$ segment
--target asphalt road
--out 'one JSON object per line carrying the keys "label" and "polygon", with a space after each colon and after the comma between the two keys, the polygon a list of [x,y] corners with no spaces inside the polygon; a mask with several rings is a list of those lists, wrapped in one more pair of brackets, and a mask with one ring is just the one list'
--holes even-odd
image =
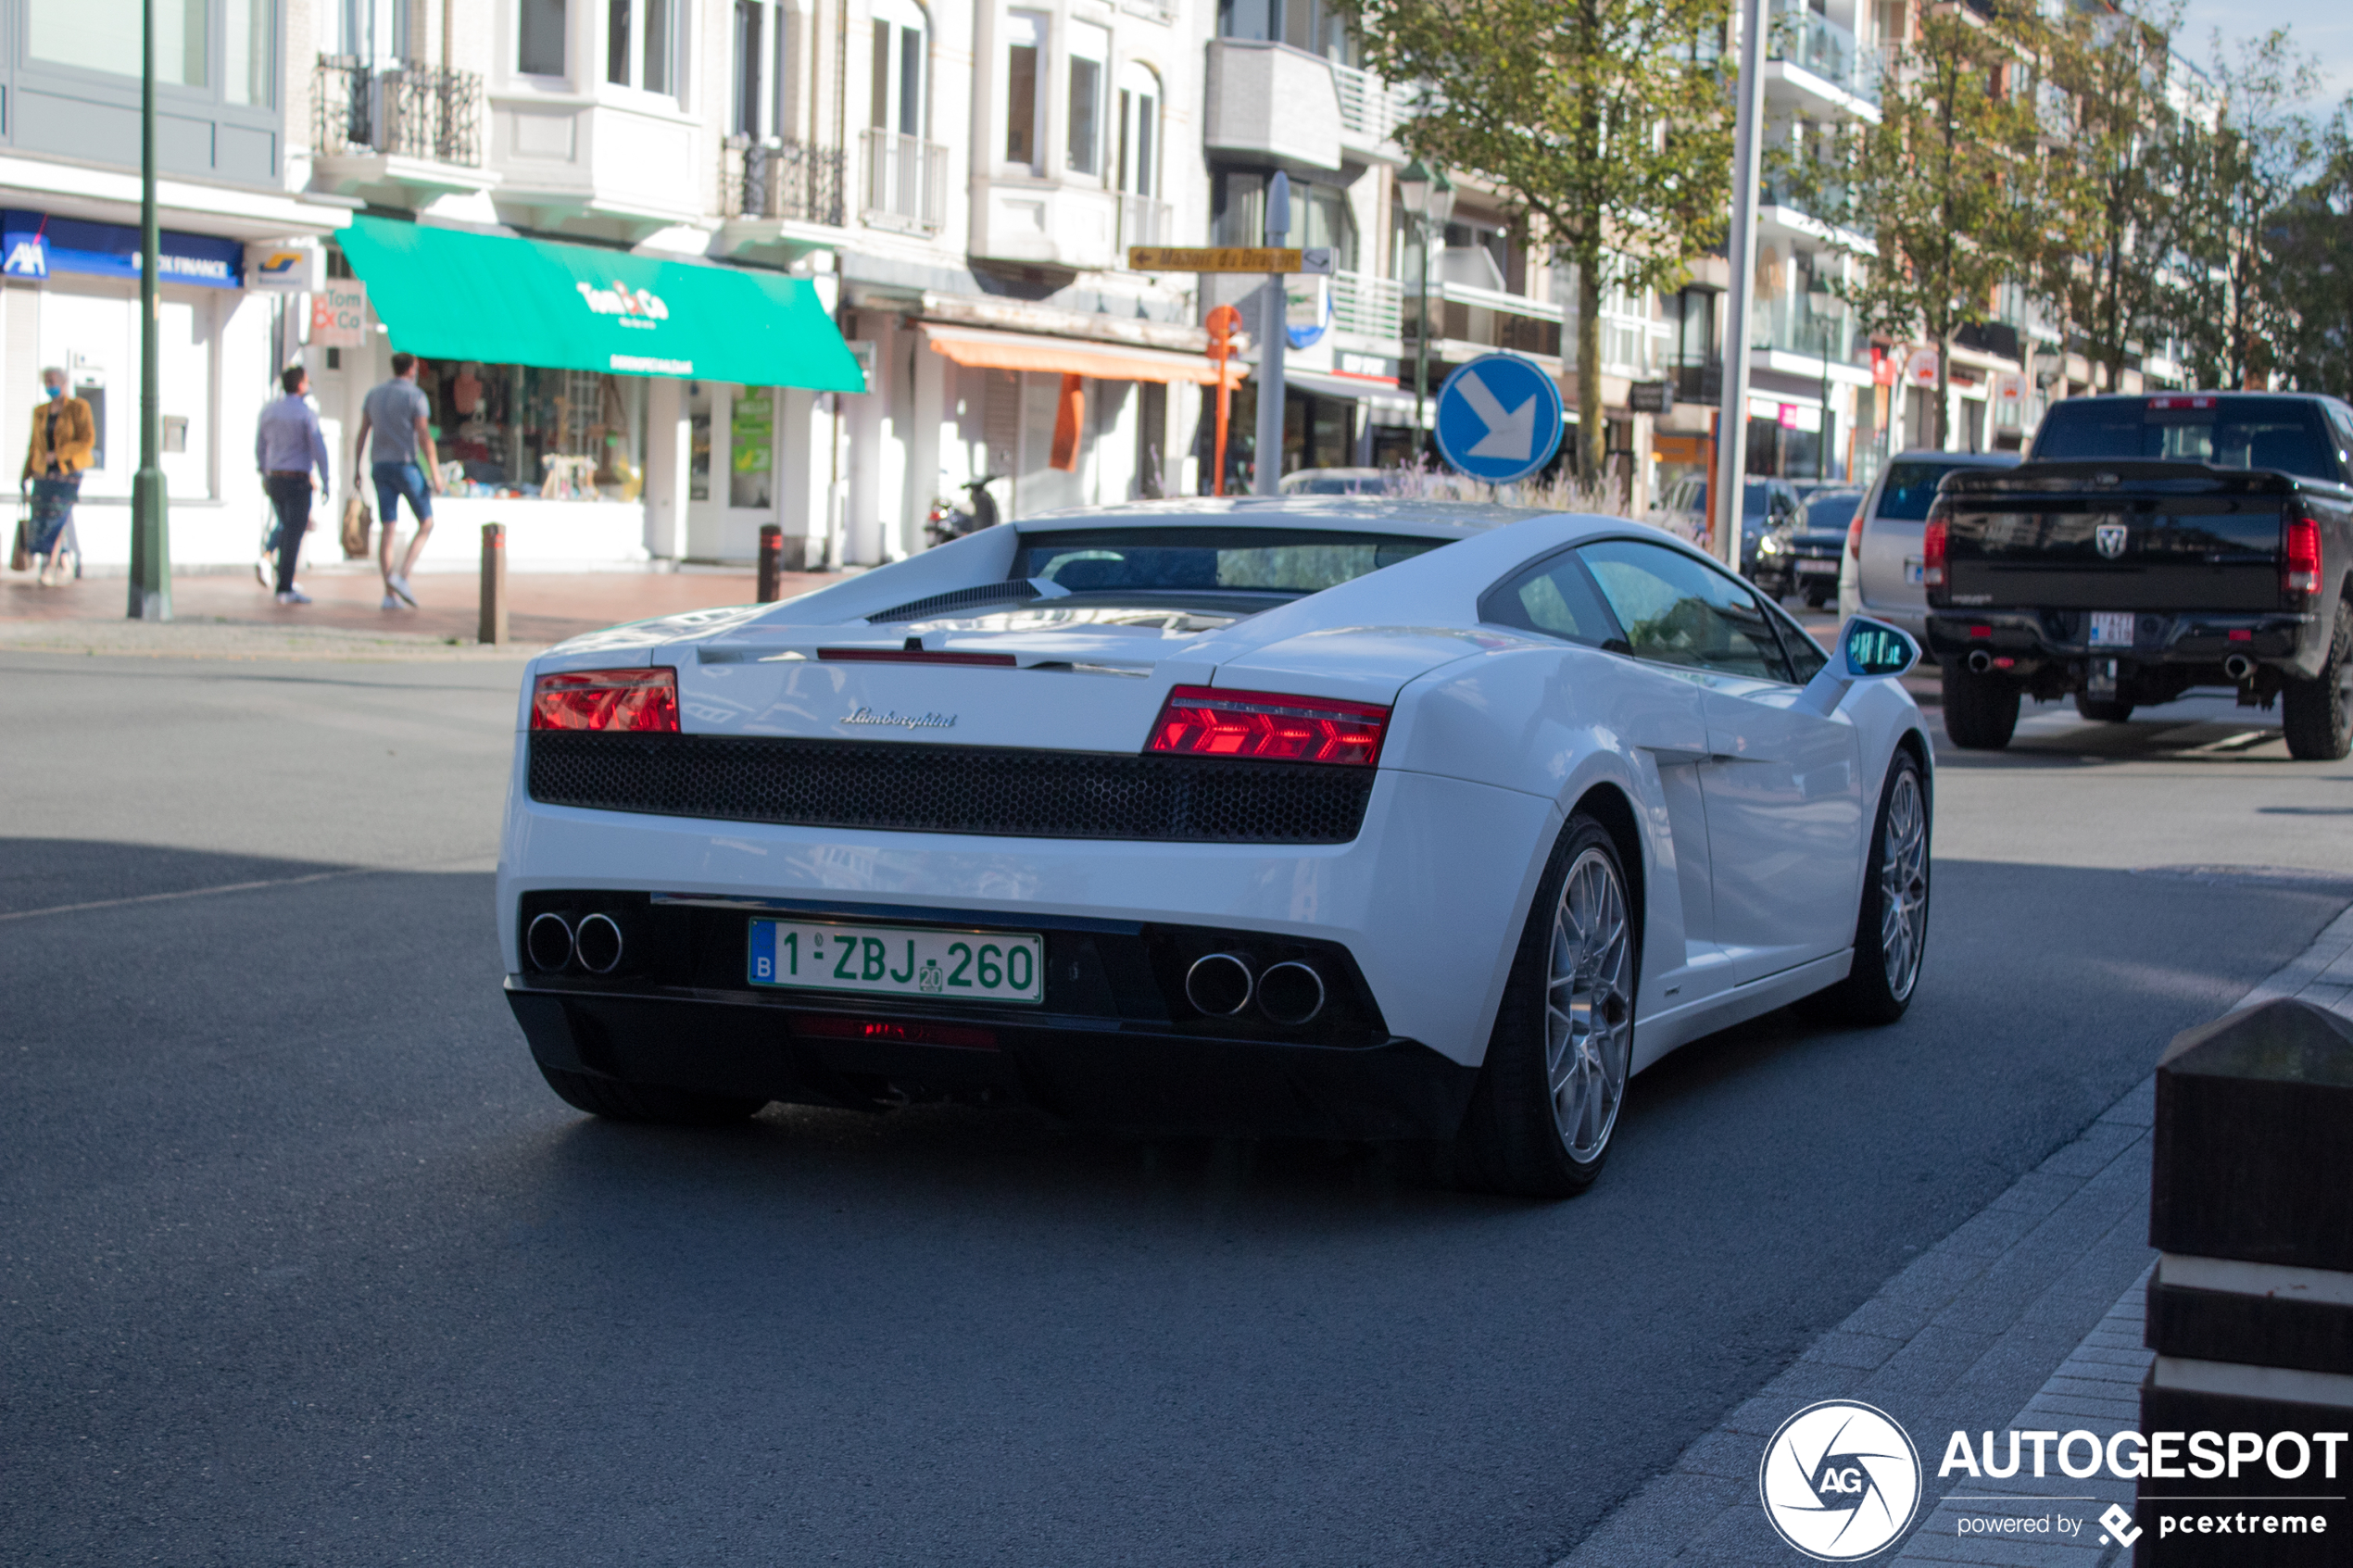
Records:
{"label": "asphalt road", "polygon": [[55,1564],[695,1563],[1546,1564],[1804,1346],[2144,1076],[2171,1033],[2208,1017],[2303,946],[2353,895],[2353,865],[2333,817],[2353,807],[2353,768],[2290,764],[2226,708],[2185,704],[2120,729],[2037,718],[2014,757],[1962,759],[1944,771],[1931,957],[1910,1017],[1880,1032],[1814,1032],[1780,1014],[1686,1048],[1636,1082],[1604,1181],[1577,1201],[1539,1206],[1453,1193],[1405,1157],[1315,1145],[1149,1140],[1063,1130],[1023,1114],[924,1109],[883,1118],[778,1108],[721,1135],[618,1128],[578,1117],[544,1090],[499,997],[489,886],[516,667],[237,663],[0,656],[0,787],[12,835],[0,847],[0,1562]]}

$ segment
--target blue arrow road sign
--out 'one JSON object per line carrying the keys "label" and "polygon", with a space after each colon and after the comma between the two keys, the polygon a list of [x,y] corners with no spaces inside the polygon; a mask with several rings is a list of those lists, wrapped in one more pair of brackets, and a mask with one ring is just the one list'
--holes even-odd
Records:
{"label": "blue arrow road sign", "polygon": [[1495,484],[1514,483],[1543,469],[1556,451],[1564,431],[1564,408],[1557,385],[1539,366],[1513,356],[1494,353],[1476,359],[1453,371],[1437,394],[1434,432],[1441,454],[1454,469],[1470,477]]}

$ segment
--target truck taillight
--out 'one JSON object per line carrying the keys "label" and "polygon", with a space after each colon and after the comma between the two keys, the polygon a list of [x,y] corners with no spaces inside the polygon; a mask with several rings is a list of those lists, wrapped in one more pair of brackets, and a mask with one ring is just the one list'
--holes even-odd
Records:
{"label": "truck taillight", "polygon": [[1156,721],[1147,746],[1148,752],[1370,766],[1376,764],[1391,710],[1386,707],[1339,700],[1181,685],[1172,689]]}
{"label": "truck taillight", "polygon": [[663,667],[614,670],[561,671],[539,676],[535,685],[529,728],[535,730],[613,731],[645,733],[679,733],[680,727],[675,670]]}
{"label": "truck taillight", "polygon": [[2314,518],[2298,516],[2291,519],[2284,525],[2282,559],[2282,589],[2288,596],[2312,595],[2319,592],[2321,582],[2321,539],[2319,523]]}
{"label": "truck taillight", "polygon": [[1931,589],[1944,588],[1947,583],[1947,561],[1949,509],[1941,500],[1932,505],[1924,527],[1922,545],[1922,583]]}

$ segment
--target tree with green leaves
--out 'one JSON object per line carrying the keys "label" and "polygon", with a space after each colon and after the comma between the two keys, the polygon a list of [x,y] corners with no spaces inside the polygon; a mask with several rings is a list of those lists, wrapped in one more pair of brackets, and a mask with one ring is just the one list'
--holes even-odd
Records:
{"label": "tree with green leaves", "polygon": [[1951,352],[1957,333],[1988,319],[1997,287],[2019,279],[2027,259],[2050,245],[2052,230],[2042,154],[2047,132],[2024,85],[2030,67],[2048,47],[2040,18],[2019,0],[1994,0],[1990,14],[1956,6],[1922,11],[1912,37],[1896,46],[1881,85],[1881,122],[1854,126],[1828,161],[1792,170],[1818,210],[1841,231],[1868,236],[1872,248],[1861,274],[1834,283],[1869,329],[1900,340],[1923,338],[1939,348],[1934,444],[1947,445]]}
{"label": "tree with green leaves", "polygon": [[1680,285],[1692,261],[1720,244],[1726,229],[1732,108],[1719,48],[1729,7],[1721,0],[1345,0],[1373,70],[1421,88],[1420,112],[1400,128],[1400,141],[1417,157],[1472,172],[1494,186],[1512,216],[1576,269],[1579,471],[1599,475],[1606,458],[1606,433],[1601,393],[1600,301],[1605,285],[1637,292]]}
{"label": "tree with green leaves", "polygon": [[2174,6],[2145,9],[2128,4],[2115,10],[2070,9],[2044,30],[2041,67],[2059,123],[2045,127],[2058,138],[2044,156],[2041,243],[2032,251],[2029,273],[2036,294],[2050,306],[2064,342],[2080,331],[2089,361],[2107,370],[2106,387],[2118,390],[2127,363],[2147,341],[2168,330],[2173,211],[2170,152],[2181,132],[2172,99]]}
{"label": "tree with green leaves", "polygon": [[2215,40],[2210,102],[2183,119],[2169,170],[2174,188],[2176,269],[2168,304],[2199,385],[2235,388],[2260,381],[2282,365],[2281,345],[2296,330],[2284,290],[2285,280],[2268,242],[2274,216],[2291,206],[2317,171],[2322,150],[2322,132],[2299,107],[2322,84],[2318,66],[2281,27],[2256,40],[2242,40],[2234,57]]}
{"label": "tree with green leaves", "polygon": [[2296,386],[2343,396],[2353,394],[2353,132],[2342,110],[2326,135],[2326,157],[2320,173],[2266,224],[2271,275],[2279,281],[2279,295],[2294,326],[2280,356],[2282,367]]}

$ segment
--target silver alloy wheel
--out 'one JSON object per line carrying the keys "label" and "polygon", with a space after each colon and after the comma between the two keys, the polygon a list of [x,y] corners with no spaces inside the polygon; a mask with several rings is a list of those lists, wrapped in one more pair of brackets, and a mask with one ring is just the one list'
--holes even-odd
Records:
{"label": "silver alloy wheel", "polygon": [[1607,1144],[1621,1102],[1630,1063],[1633,972],[1633,951],[1627,900],[1618,872],[1602,849],[1586,848],[1566,876],[1552,924],[1545,1003],[1545,1066],[1555,1126],[1571,1158],[1582,1164],[1597,1159]]}
{"label": "silver alloy wheel", "polygon": [[1928,834],[1924,799],[1917,770],[1907,767],[1900,769],[1889,797],[1881,850],[1881,952],[1890,994],[1899,1002],[1906,999],[1916,984],[1923,959],[1928,909]]}

